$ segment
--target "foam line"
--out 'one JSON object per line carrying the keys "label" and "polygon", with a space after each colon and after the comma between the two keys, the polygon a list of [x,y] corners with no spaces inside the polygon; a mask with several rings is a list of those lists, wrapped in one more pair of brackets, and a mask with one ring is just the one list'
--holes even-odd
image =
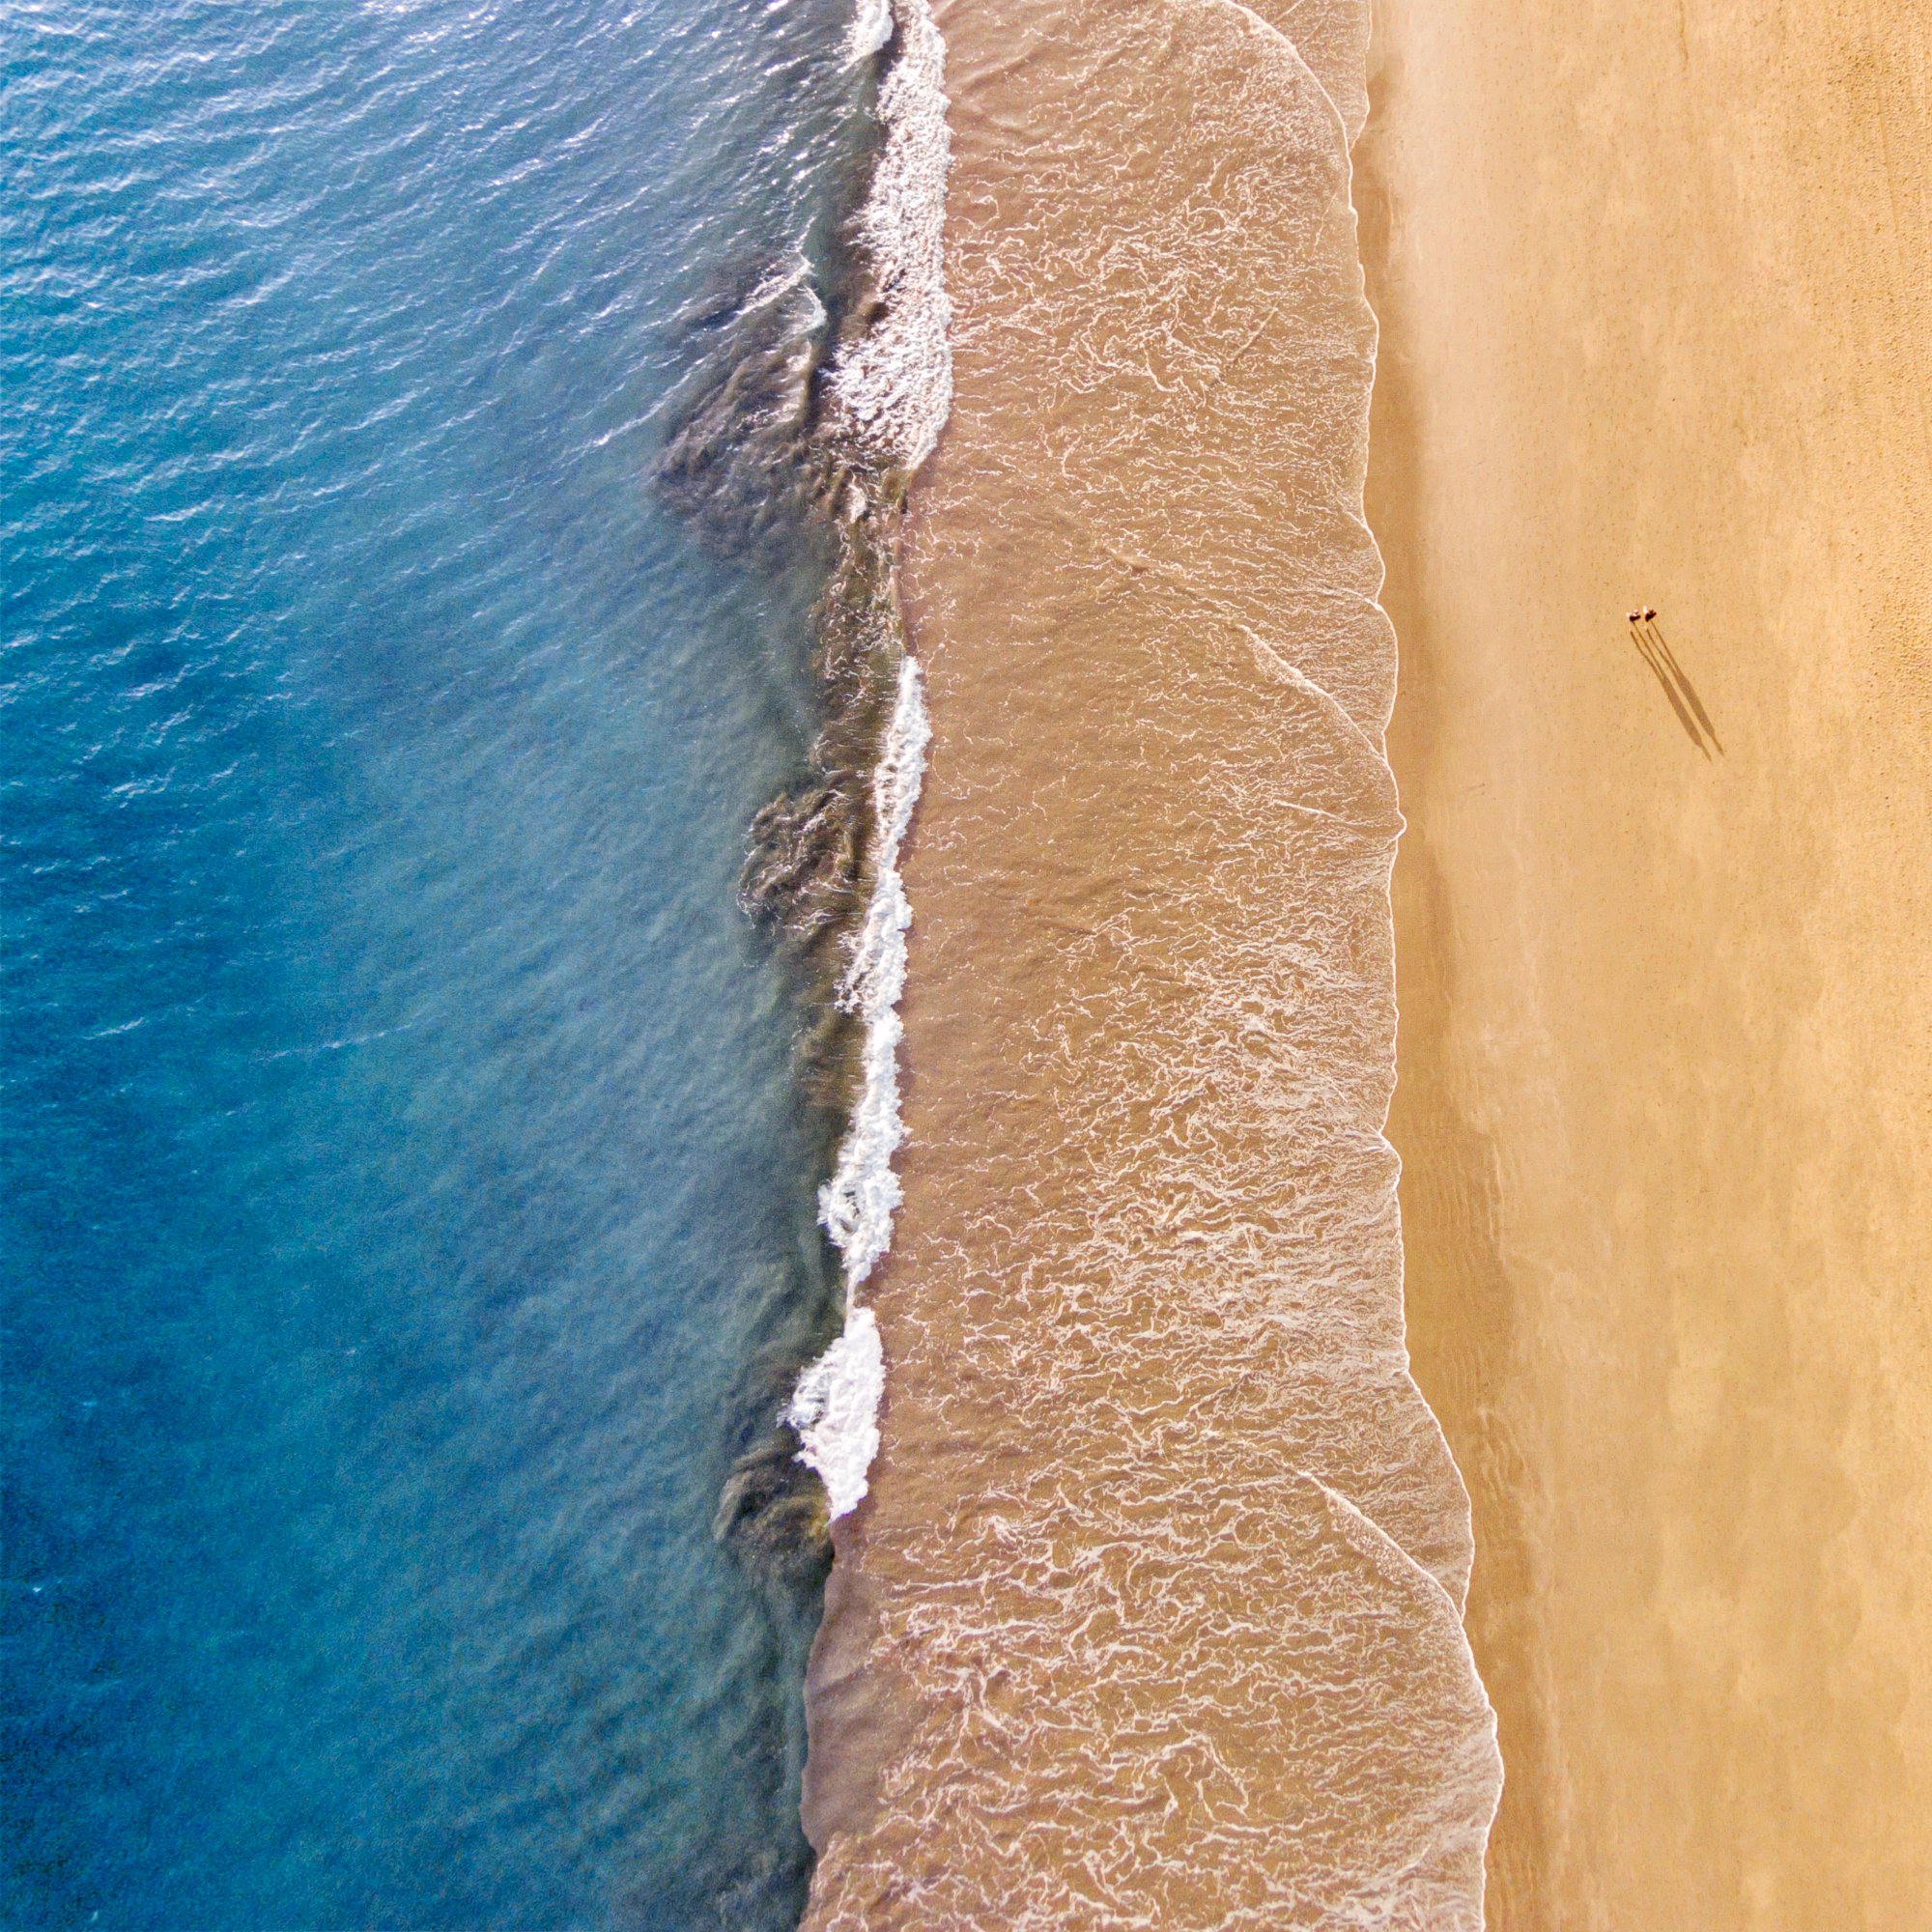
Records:
{"label": "foam line", "polygon": [[[838,993],[838,1004],[864,1026],[860,1093],[832,1178],[820,1192],[820,1219],[841,1256],[847,1305],[843,1334],[801,1378],[785,1415],[801,1440],[800,1458],[824,1480],[834,1519],[848,1513],[866,1495],[884,1385],[883,1347],[874,1316],[856,1297],[889,1244],[902,1191],[892,1162],[903,1137],[897,1064],[910,911],[897,861],[919,796],[930,731],[919,666],[908,652],[899,663],[895,701],[871,784],[873,887]],[[944,44],[925,0],[863,0],[852,33],[855,57],[893,43],[895,55],[878,94],[885,137],[857,227],[883,307],[877,322],[834,365],[830,384],[859,449],[873,466],[912,472],[930,454],[952,406],[951,310],[944,286],[943,229],[950,145],[944,88]]]}
{"label": "foam line", "polygon": [[[877,99],[885,137],[857,227],[884,310],[878,320],[840,360],[832,375],[833,389],[868,452],[910,472],[934,447],[952,402],[951,309],[944,279],[943,230],[951,141],[946,120],[945,45],[925,0],[894,0],[891,17],[895,53]],[[876,18],[869,0],[859,26]]]}

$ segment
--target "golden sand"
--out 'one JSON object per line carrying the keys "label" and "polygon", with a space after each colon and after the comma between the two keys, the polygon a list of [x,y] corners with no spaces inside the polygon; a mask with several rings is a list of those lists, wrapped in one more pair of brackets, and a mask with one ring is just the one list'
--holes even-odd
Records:
{"label": "golden sand", "polygon": [[[1411,1348],[1475,1497],[1474,1649],[1499,1716],[1508,1780],[1491,1853],[1490,1922],[1504,1932],[1932,1925],[1932,9],[1924,1],[1385,0],[1356,192],[1381,337],[1368,509],[1387,557],[1403,680],[1390,744],[1409,825],[1397,870],[1402,1079],[1389,1130],[1402,1155]],[[1637,648],[1625,612],[1648,605],[1712,731]]]}

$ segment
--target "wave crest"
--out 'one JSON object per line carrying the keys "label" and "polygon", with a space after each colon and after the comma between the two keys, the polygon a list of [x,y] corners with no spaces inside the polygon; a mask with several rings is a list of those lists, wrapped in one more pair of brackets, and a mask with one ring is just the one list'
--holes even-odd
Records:
{"label": "wave crest", "polygon": [[[833,390],[870,453],[910,473],[935,447],[952,403],[951,308],[944,278],[943,230],[951,144],[946,113],[944,43],[925,0],[893,0],[892,39],[897,47],[877,99],[885,138],[857,227],[882,310],[870,327],[841,355],[831,376]],[[870,4],[860,15],[861,26],[877,17]]]}
{"label": "wave crest", "polygon": [[[881,740],[870,791],[871,891],[838,991],[838,1007],[864,1027],[857,1096],[833,1175],[819,1195],[820,1220],[840,1254],[847,1298],[842,1336],[802,1377],[786,1415],[803,1444],[799,1457],[824,1478],[833,1519],[847,1513],[866,1495],[867,1471],[878,1445],[877,1411],[884,1386],[883,1351],[875,1320],[856,1294],[889,1246],[902,1191],[892,1163],[903,1136],[897,1067],[910,910],[897,862],[918,800],[930,732],[919,666],[907,649],[889,569],[874,586],[898,661],[893,708]],[[890,16],[895,56],[878,94],[884,139],[857,228],[881,307],[868,329],[840,353],[828,381],[841,417],[866,468],[907,478],[933,449],[952,405],[951,311],[944,285],[943,230],[951,148],[944,87],[944,43],[925,0],[893,0]],[[876,0],[866,0],[854,28],[855,45],[878,32]]]}

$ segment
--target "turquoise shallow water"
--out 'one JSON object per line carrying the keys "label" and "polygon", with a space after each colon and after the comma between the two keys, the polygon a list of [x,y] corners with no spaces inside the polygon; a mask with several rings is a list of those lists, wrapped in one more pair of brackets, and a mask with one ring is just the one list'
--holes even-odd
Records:
{"label": "turquoise shallow water", "polygon": [[720,1486],[834,1292],[812,1204],[826,1151],[791,1078],[792,994],[732,903],[747,819],[801,761],[810,727],[805,616],[823,566],[768,539],[753,558],[685,523],[650,485],[675,386],[701,361],[717,296],[798,243],[823,252],[865,134],[841,5],[531,0],[169,0],[139,8],[71,1],[9,11],[4,44],[5,1047],[4,1922],[28,1927],[781,1927],[797,1917],[809,1857],[796,1825],[801,1678],[817,1595],[752,1576],[710,1534]]}

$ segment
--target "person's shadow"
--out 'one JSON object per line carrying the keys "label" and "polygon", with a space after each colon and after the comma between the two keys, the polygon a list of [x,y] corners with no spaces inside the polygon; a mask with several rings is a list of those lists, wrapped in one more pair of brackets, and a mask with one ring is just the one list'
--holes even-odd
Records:
{"label": "person's shadow", "polygon": [[1639,653],[1658,680],[1687,734],[1708,759],[1714,749],[1719,756],[1725,752],[1700,697],[1661,632],[1654,612],[1646,611],[1631,616],[1632,639]]}

